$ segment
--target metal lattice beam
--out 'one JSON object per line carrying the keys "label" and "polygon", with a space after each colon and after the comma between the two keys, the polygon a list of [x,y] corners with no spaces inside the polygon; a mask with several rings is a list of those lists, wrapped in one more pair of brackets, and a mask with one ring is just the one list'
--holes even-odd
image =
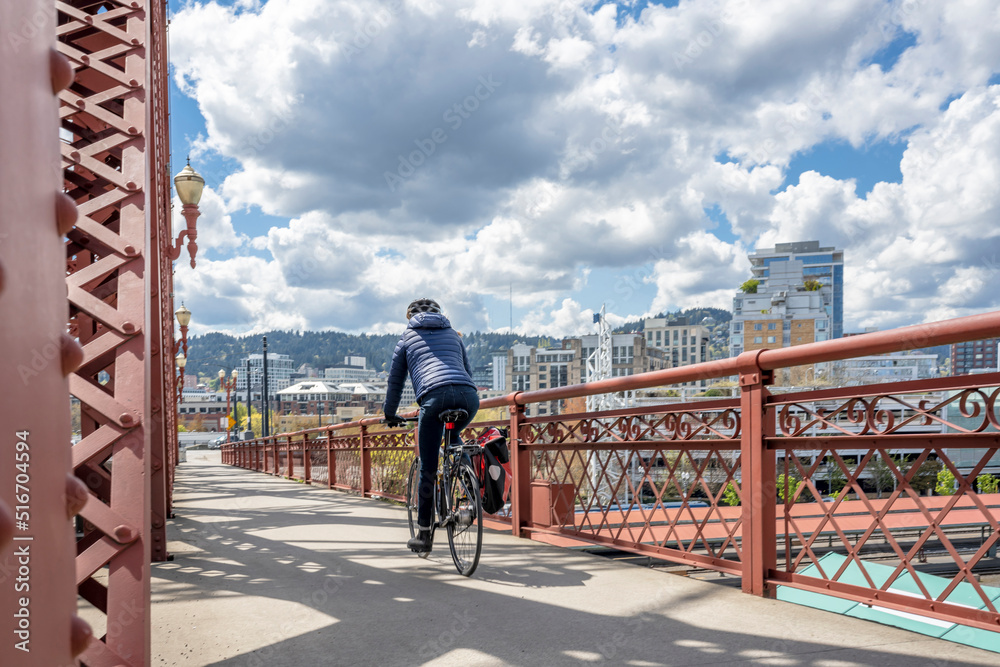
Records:
{"label": "metal lattice beam", "polygon": [[70,307],[70,330],[84,346],[84,365],[70,377],[70,391],[81,403],[82,440],[73,448],[73,468],[92,495],[83,513],[85,533],[77,545],[76,580],[80,595],[106,615],[106,632],[89,646],[82,659],[85,665],[147,665],[150,651],[150,561],[166,559],[165,527],[176,444],[172,355],[172,281],[169,266],[169,184],[165,44],[165,7],[163,3],[116,0],[57,0],[59,50],[70,59],[76,74],[74,85],[59,95],[64,186],[79,208],[81,218],[66,240],[67,290]]}

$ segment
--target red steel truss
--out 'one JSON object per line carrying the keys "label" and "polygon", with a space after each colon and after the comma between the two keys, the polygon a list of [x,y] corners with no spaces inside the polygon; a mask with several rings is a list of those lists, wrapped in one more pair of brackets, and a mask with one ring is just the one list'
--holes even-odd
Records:
{"label": "red steel truss", "polygon": [[69,665],[89,640],[89,628],[74,615],[76,605],[73,572],[73,537],[69,520],[85,502],[87,492],[71,475],[70,418],[67,373],[79,365],[82,354],[77,344],[66,334],[65,265],[62,238],[77,216],[71,201],[62,195],[57,133],[58,92],[70,84],[71,69],[55,51],[55,16],[50,0],[22,0],[0,3],[0,22],[5,32],[0,47],[0,142],[5,158],[0,162],[0,323],[3,333],[3,361],[0,365],[0,427],[0,615],[4,632],[0,648],[0,664],[45,667]]}
{"label": "red steel truss", "polygon": [[[1000,332],[1000,312],[783,349],[747,352],[740,357],[568,387],[516,393],[482,402],[482,408],[508,406],[510,422],[476,423],[465,435],[474,437],[489,426],[510,424],[514,475],[510,507],[493,520],[507,523],[514,534],[568,544],[594,543],[740,576],[744,592],[768,596],[783,585],[994,631],[1000,630],[1000,589],[980,583],[977,571],[1000,545],[1000,493],[978,490],[972,483],[1000,448],[1000,373],[781,394],[772,388],[772,371],[781,368],[990,337]],[[402,499],[407,469],[414,454],[411,433],[386,428],[369,419],[223,446],[224,463],[372,496]],[[525,418],[522,406],[595,394],[665,386],[704,379],[737,377],[738,397],[601,412]],[[925,495],[938,469],[955,479],[954,495]],[[921,581],[918,566],[930,557],[949,574]],[[869,490],[876,479],[886,493]],[[835,479],[842,487],[829,497]]]}
{"label": "red steel truss", "polygon": [[122,0],[56,0],[59,49],[73,63],[75,83],[59,95],[64,187],[81,212],[75,227],[68,235],[65,249],[70,331],[84,346],[84,364],[70,377],[69,390],[80,402],[82,439],[72,450],[74,471],[92,494],[83,512],[85,536],[78,542],[75,575],[80,596],[107,616],[82,658],[85,665],[148,665],[150,646],[149,601],[150,560],[167,559],[165,529],[176,447],[172,329],[172,278],[169,255],[170,219],[166,79],[166,3]]}

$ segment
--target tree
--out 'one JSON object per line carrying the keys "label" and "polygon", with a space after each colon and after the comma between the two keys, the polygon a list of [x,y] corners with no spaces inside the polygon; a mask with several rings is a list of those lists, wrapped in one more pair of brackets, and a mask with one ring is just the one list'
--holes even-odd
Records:
{"label": "tree", "polygon": [[806,291],[818,291],[824,286],[820,281],[813,279],[809,279],[804,281],[804,287]]}
{"label": "tree", "polygon": [[758,287],[760,285],[760,281],[756,279],[750,279],[741,284],[740,289],[742,292],[748,294],[757,293]]}
{"label": "tree", "polygon": [[911,480],[910,485],[917,493],[922,494],[935,487],[937,480],[937,475],[943,466],[941,462],[937,460],[926,460],[918,469]]}
{"label": "tree", "polygon": [[993,494],[998,492],[998,487],[1000,487],[1000,480],[999,480],[991,474],[987,473],[977,477],[977,491],[981,494]]}
{"label": "tree", "polygon": [[[792,498],[794,498],[797,491],[802,482],[801,480],[797,479],[792,475],[787,476],[783,473],[778,475],[777,480],[777,494],[780,498],[782,502],[787,502]],[[787,487],[787,497],[786,494],[786,485]]]}
{"label": "tree", "polygon": [[723,503],[728,506],[737,506],[741,504],[740,498],[732,482],[729,482],[726,486],[722,498]]}
{"label": "tree", "polygon": [[832,456],[826,457],[826,475],[828,483],[828,495],[838,495],[847,484],[847,478],[843,470]]}
{"label": "tree", "polygon": [[[867,470],[871,478],[871,482],[877,493],[877,498],[882,498],[883,491],[894,488],[896,484],[896,478],[888,463],[879,455],[873,455],[868,464]],[[905,474],[905,466],[901,456],[892,458],[893,463],[899,469],[901,474]]]}
{"label": "tree", "polygon": [[937,483],[935,490],[939,495],[946,496],[954,495],[955,491],[954,485],[955,483],[955,478],[951,471],[943,467],[937,474]]}

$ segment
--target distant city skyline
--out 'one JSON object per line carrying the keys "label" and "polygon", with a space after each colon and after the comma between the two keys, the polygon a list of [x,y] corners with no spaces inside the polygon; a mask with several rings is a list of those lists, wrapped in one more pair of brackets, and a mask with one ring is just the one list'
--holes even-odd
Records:
{"label": "distant city skyline", "polygon": [[436,297],[459,330],[507,330],[565,336],[592,333],[592,315],[605,304],[612,324],[693,306],[728,306],[734,289],[751,275],[748,252],[784,242],[813,239],[844,250],[844,329],[888,328],[980,312],[1000,307],[995,285],[1000,259],[1000,193],[991,180],[1000,169],[1000,33],[992,0],[970,0],[957,12],[949,2],[820,3],[804,0],[591,3],[440,0],[435,3],[373,3],[368,0],[171,0],[171,142],[175,168],[186,154],[208,182],[201,206],[198,266],[177,265],[177,295],[193,311],[192,334],[216,330],[239,334],[275,329],[398,333],[406,303],[422,295]]}

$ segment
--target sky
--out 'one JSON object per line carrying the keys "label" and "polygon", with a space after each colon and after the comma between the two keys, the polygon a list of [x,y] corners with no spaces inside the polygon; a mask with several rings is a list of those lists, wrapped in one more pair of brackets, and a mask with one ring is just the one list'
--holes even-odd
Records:
{"label": "sky", "polygon": [[170,0],[171,142],[175,173],[189,160],[208,182],[200,205],[198,267],[176,263],[176,295],[193,313],[191,332],[223,331],[240,335],[275,329],[399,333],[407,304],[416,297],[435,297],[458,329],[566,336],[593,332],[593,313],[605,305],[612,324],[696,305],[731,309],[735,289],[750,276],[748,252],[783,242],[814,240],[845,250],[845,332],[910,325],[1000,308],[1000,186],[1000,6],[993,0],[829,0],[715,0],[605,3],[564,0]]}

